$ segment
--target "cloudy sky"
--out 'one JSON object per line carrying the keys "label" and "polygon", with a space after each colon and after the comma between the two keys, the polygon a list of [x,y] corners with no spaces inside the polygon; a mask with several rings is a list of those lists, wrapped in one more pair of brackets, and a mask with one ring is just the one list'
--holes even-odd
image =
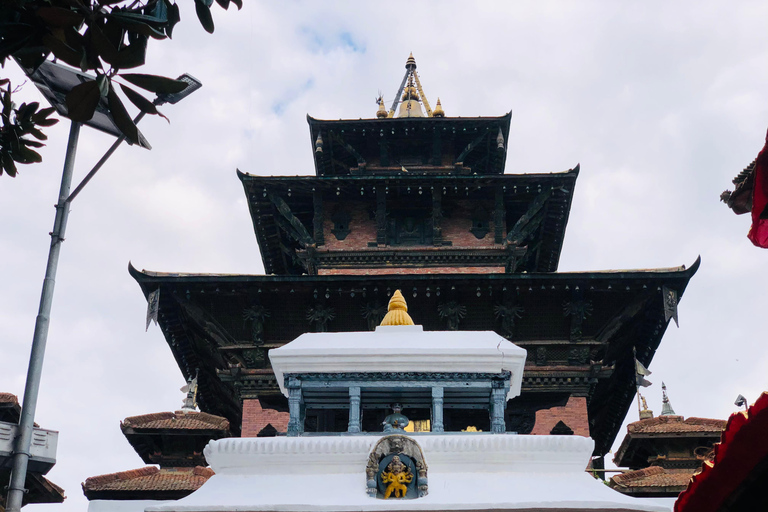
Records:
{"label": "cloudy sky", "polygon": [[[205,87],[180,104],[164,108],[172,123],[149,117],[140,126],[155,149],[121,148],[74,203],[59,269],[37,419],[42,426],[60,431],[58,463],[48,477],[65,488],[69,497],[59,511],[83,511],[87,505],[79,484],[90,476],[143,466],[121,434],[118,421],[128,416],[180,408],[184,381],[157,326],[144,333],[145,302],[126,265],[160,271],[262,273],[263,268],[236,170],[265,175],[312,175],[311,145],[305,115],[328,119],[374,117],[379,89],[389,103],[397,90],[409,52],[414,53],[426,95],[434,103],[439,95],[448,116],[495,116],[513,110],[506,173],[557,172],[582,164],[560,266],[561,271],[688,266],[701,254],[702,264],[680,303],[680,328],[670,327],[650,367],[654,384],[646,393],[651,409],[661,411],[661,380],[666,382],[676,412],[685,416],[727,418],[739,392],[752,401],[768,386],[765,323],[768,252],[752,247],[746,236],[750,219],[735,215],[719,201],[719,195],[762,148],[768,121],[768,5],[764,2],[643,2],[637,5],[602,2],[289,2],[266,3],[249,0],[242,12],[215,10],[216,34],[206,35],[186,1],[172,42],[153,42],[146,71],[175,77],[185,71],[201,79]],[[63,160],[69,122],[53,127],[42,165],[22,167],[18,178],[0,177],[0,390],[22,394]],[[75,179],[83,176],[112,142],[109,137],[84,128],[78,152]],[[19,97],[44,101],[29,84]],[[1,73],[21,82],[18,71],[10,64]]]}

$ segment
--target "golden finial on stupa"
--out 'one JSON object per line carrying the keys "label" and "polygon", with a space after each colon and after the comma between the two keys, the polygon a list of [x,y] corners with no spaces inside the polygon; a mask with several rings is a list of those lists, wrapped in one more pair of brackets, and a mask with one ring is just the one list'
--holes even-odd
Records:
{"label": "golden finial on stupa", "polygon": [[400,290],[396,290],[389,301],[388,312],[383,319],[380,325],[383,326],[393,326],[414,325],[413,321],[407,312],[408,309],[407,304]]}
{"label": "golden finial on stupa", "polygon": [[408,58],[405,67],[409,70],[413,70],[417,68],[416,63],[412,53],[411,51],[410,54]]}
{"label": "golden finial on stupa", "polygon": [[434,111],[432,112],[432,116],[435,117],[445,117],[445,114],[443,109],[441,105],[440,98],[438,97],[436,105]]}
{"label": "golden finial on stupa", "polygon": [[378,99],[378,109],[376,113],[377,118],[387,118],[388,114],[386,108],[385,109],[383,98],[380,96]]}

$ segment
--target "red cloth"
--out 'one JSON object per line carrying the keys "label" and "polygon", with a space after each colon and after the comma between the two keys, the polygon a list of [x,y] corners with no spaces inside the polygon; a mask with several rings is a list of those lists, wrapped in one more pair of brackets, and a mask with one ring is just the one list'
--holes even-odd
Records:
{"label": "red cloth", "polygon": [[764,392],[747,412],[736,413],[731,416],[721,437],[721,442],[714,446],[714,460],[703,464],[701,473],[693,476],[687,488],[678,497],[674,506],[674,512],[717,512],[725,502],[745,481],[756,466],[768,456],[768,393]]}
{"label": "red cloth", "polygon": [[754,180],[751,215],[752,215],[752,225],[748,237],[754,245],[763,248],[768,248],[768,133],[767,133],[765,146],[760,152],[757,158],[754,171]]}

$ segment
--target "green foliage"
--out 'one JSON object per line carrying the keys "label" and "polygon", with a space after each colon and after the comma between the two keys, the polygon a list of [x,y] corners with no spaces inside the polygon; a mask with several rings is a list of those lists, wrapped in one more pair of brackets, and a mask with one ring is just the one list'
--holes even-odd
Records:
{"label": "green foliage", "polygon": [[25,164],[36,163],[42,161],[41,155],[32,149],[44,146],[40,141],[48,138],[39,128],[51,126],[57,123],[59,119],[51,119],[50,115],[55,111],[53,107],[40,109],[38,102],[24,103],[17,107],[12,102],[11,95],[14,91],[9,79],[0,79],[0,95],[2,99],[2,124],[0,128],[0,176],[4,173],[12,177],[16,177],[17,171],[16,163]]}
{"label": "green foliage", "polygon": [[[68,115],[72,120],[82,122],[90,120],[99,104],[107,105],[116,124],[129,142],[139,144],[138,130],[128,114],[115,86],[143,113],[164,116],[156,109],[156,104],[121,81],[126,82],[155,94],[170,94],[179,92],[187,86],[184,82],[154,75],[119,72],[142,66],[145,62],[149,39],[161,40],[171,37],[175,26],[181,19],[180,9],[174,0],[1,0],[0,5],[0,66],[12,57],[26,69],[35,69],[51,54],[58,60],[82,71],[95,73],[96,80],[75,86],[65,97]],[[15,163],[40,162],[40,155],[31,149],[38,142],[22,137],[27,134],[37,138],[43,133],[36,127],[52,125],[56,120],[47,119],[54,109],[42,109],[35,103],[14,108],[11,98],[12,92],[9,82],[2,80],[0,85],[3,97],[3,125],[0,140],[0,157],[4,171],[13,177],[16,173]],[[194,0],[195,11],[202,26],[209,34],[215,30],[211,10],[214,0]],[[233,3],[238,9],[242,8],[242,0],[215,0],[225,10]],[[33,117],[45,111],[45,117]]]}

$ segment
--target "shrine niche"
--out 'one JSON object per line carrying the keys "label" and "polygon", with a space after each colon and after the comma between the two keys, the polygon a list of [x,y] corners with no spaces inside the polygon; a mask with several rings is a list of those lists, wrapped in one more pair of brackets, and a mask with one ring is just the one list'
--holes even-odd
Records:
{"label": "shrine niche", "polygon": [[427,467],[421,447],[412,439],[404,435],[394,434],[383,437],[379,440],[369,455],[368,462],[366,466],[367,492],[369,496],[381,499],[412,499],[424,497],[428,494],[428,488]]}

